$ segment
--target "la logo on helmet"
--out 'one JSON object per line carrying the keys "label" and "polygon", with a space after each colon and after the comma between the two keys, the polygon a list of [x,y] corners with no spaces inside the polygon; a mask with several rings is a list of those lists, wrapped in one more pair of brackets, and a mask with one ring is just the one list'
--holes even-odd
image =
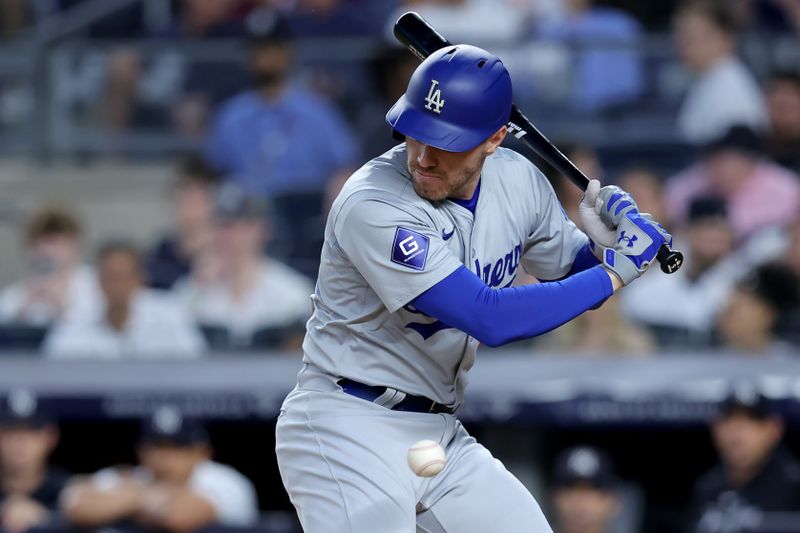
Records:
{"label": "la logo on helmet", "polygon": [[441,89],[437,88],[439,81],[434,79],[431,83],[428,94],[425,100],[426,103],[425,108],[438,114],[440,114],[443,107],[444,107],[445,101],[441,96]]}

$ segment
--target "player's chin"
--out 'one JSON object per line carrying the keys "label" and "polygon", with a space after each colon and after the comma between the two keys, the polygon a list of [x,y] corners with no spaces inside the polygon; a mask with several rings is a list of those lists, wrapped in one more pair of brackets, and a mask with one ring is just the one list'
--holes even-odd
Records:
{"label": "player's chin", "polygon": [[446,199],[448,195],[448,191],[441,179],[435,178],[422,179],[415,177],[413,180],[413,186],[417,195],[427,200],[437,202]]}
{"label": "player's chin", "polygon": [[434,202],[438,202],[443,200],[447,198],[447,191],[441,188],[428,187],[414,182],[414,189],[417,195],[424,199]]}

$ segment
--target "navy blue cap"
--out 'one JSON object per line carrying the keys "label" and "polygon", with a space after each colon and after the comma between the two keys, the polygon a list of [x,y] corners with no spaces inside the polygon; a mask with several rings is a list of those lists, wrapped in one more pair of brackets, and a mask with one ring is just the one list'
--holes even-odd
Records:
{"label": "navy blue cap", "polygon": [[757,419],[764,419],[768,418],[774,414],[770,401],[764,395],[755,383],[747,381],[743,381],[732,384],[725,397],[719,406],[719,415],[723,417],[729,416],[735,412],[743,412]]}
{"label": "navy blue cap", "polygon": [[617,480],[611,460],[606,453],[593,447],[587,446],[576,446],[563,451],[556,459],[554,471],[554,486],[562,488],[583,484],[602,489],[610,489],[616,486]]}
{"label": "navy blue cap", "polygon": [[21,426],[28,427],[39,428],[54,422],[54,420],[46,406],[33,392],[27,389],[14,389],[9,392],[3,400],[0,409],[0,427],[17,427]]}
{"label": "navy blue cap", "polygon": [[704,196],[693,199],[689,205],[687,217],[690,222],[695,222],[712,218],[715,219],[727,219],[728,213],[727,204],[722,198],[711,196]]}
{"label": "navy blue cap", "polygon": [[754,130],[750,127],[745,125],[734,125],[723,134],[705,145],[704,150],[705,154],[710,156],[723,151],[734,151],[756,157],[760,156],[764,150],[763,141],[759,133]]}
{"label": "navy blue cap", "polygon": [[197,420],[187,417],[175,406],[164,406],[159,408],[143,423],[140,442],[148,444],[163,444],[185,446],[207,443],[209,439],[205,427]]}

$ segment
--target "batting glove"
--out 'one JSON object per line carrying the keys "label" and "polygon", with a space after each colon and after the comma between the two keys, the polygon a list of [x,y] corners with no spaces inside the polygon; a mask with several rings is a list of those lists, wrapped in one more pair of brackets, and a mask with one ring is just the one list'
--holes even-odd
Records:
{"label": "batting glove", "polygon": [[579,205],[579,212],[583,227],[590,239],[596,243],[604,247],[613,247],[616,241],[616,227],[610,227],[605,224],[598,213],[595,208],[599,201],[599,194],[601,189],[600,182],[594,179],[589,182],[583,198]]}
{"label": "batting glove", "polygon": [[619,223],[616,235],[616,241],[613,247],[605,247],[592,243],[595,251],[605,268],[612,272],[626,285],[643,275],[655,259],[658,252],[663,244],[672,245],[672,237],[663,227],[648,216],[644,216],[635,212],[629,212]]}
{"label": "batting glove", "polygon": [[609,185],[600,189],[595,205],[595,211],[607,228],[616,230],[627,213],[638,213],[638,207],[632,196],[619,187],[613,185]]}

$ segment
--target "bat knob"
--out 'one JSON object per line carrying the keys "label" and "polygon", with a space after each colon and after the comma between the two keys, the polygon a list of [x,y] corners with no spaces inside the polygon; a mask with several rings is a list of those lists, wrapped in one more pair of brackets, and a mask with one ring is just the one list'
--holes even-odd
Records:
{"label": "bat knob", "polygon": [[662,271],[667,274],[672,274],[681,268],[684,258],[681,252],[671,249],[665,244],[660,248],[656,257],[659,262]]}

